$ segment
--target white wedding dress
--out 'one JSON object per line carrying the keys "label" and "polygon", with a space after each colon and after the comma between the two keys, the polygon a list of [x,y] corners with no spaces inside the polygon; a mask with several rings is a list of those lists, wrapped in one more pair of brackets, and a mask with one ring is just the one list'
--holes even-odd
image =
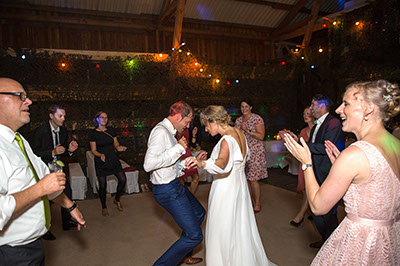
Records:
{"label": "white wedding dress", "polygon": [[[206,252],[206,266],[250,266],[273,265],[267,258],[258,230],[253,209],[246,179],[244,171],[247,155],[243,158],[239,145],[233,137],[229,135],[224,135],[214,148],[209,159],[206,162],[205,170],[214,175],[214,180],[212,184],[209,196],[205,238]],[[224,170],[215,165],[215,161],[218,157],[220,150],[221,142],[225,139],[229,146],[229,161]],[[246,143],[247,151],[249,150]]]}

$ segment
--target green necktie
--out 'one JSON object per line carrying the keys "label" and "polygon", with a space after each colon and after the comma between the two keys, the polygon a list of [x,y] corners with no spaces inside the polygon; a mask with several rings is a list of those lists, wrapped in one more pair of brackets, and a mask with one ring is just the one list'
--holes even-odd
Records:
{"label": "green necktie", "polygon": [[[26,159],[32,171],[35,178],[36,182],[39,182],[40,180],[27,154],[22,140],[19,134],[17,133],[16,132],[15,139],[23,152]],[[45,226],[49,231],[51,220],[50,206],[49,201],[47,195],[46,195],[42,197],[42,199],[44,208],[45,218]]]}

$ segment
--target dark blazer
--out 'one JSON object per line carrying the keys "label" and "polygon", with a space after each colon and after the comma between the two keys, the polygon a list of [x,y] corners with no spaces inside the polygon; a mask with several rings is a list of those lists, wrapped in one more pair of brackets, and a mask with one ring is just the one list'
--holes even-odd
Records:
{"label": "dark blazer", "polygon": [[310,134],[310,138],[307,144],[312,154],[313,169],[317,180],[320,186],[324,182],[329,172],[332,165],[328,156],[325,150],[325,146],[324,144],[325,140],[329,140],[336,145],[341,152],[345,147],[345,135],[342,130],[342,126],[340,121],[329,113],[321,125],[317,133],[314,144],[312,141],[312,137],[316,127],[316,125],[312,128]]}
{"label": "dark blazer", "polygon": [[[54,150],[53,138],[51,130],[50,124],[51,123],[47,122],[42,125],[38,127],[35,131],[32,144],[32,148],[35,154],[40,157],[47,164],[53,160],[52,153],[53,148]],[[68,147],[69,143],[67,142],[68,136],[67,130],[63,127],[60,127],[59,137],[60,141],[60,144],[66,148],[66,150],[64,154],[57,156],[61,157],[65,156],[69,156]]]}

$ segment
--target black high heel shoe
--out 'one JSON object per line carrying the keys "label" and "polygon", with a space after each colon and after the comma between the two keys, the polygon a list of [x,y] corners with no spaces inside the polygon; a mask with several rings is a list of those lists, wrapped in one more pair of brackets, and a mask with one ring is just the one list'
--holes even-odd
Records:
{"label": "black high heel shoe", "polygon": [[291,222],[290,220],[290,225],[294,226],[295,227],[299,227],[300,225],[304,220],[304,218],[302,218],[298,223],[292,220]]}

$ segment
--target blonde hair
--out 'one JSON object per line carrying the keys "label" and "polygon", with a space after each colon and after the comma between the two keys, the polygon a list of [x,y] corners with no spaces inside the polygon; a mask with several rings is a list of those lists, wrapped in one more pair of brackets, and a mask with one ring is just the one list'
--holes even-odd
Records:
{"label": "blonde hair", "polygon": [[207,107],[201,112],[200,117],[202,125],[206,125],[209,123],[215,122],[223,127],[225,127],[231,125],[231,117],[223,106],[211,105]]}
{"label": "blonde hair", "polygon": [[396,116],[400,111],[400,91],[398,85],[389,82],[385,80],[376,80],[378,81],[360,82],[356,82],[351,84],[347,86],[346,91],[355,88],[364,98],[366,102],[370,102],[376,105],[378,108],[379,115],[384,122],[388,121],[392,117]]}

